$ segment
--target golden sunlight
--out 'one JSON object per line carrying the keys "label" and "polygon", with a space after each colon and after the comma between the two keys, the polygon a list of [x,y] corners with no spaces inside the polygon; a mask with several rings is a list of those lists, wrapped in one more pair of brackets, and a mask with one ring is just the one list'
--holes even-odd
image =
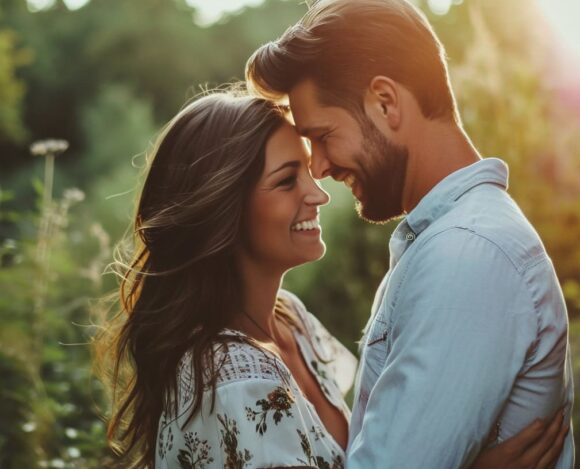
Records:
{"label": "golden sunlight", "polygon": [[575,54],[580,58],[580,30],[577,25],[580,21],[580,2],[573,0],[537,0],[537,4],[548,22],[553,28],[555,34],[561,42]]}

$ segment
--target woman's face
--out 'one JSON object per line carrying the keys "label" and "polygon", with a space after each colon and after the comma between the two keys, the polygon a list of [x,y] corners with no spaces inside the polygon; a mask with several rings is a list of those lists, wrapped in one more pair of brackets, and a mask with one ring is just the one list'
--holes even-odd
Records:
{"label": "woman's face", "polygon": [[321,238],[321,230],[319,224],[319,206],[328,203],[329,197],[312,177],[309,168],[309,154],[304,142],[290,124],[285,124],[273,133],[266,145],[264,170],[249,200],[246,222],[247,236],[246,254],[252,261],[271,269],[285,271],[295,266],[321,258],[325,251],[325,246]]}

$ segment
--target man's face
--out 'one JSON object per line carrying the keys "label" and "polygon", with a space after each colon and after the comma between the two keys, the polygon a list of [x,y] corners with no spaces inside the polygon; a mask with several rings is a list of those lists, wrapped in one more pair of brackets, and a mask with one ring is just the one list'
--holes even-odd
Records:
{"label": "man's face", "polygon": [[395,144],[382,133],[366,115],[356,118],[348,111],[340,107],[324,106],[320,104],[315,83],[309,80],[304,80],[297,84],[289,94],[290,106],[299,133],[311,141],[311,170],[314,177],[320,179],[329,176],[338,181],[344,182],[351,190],[357,201],[357,211],[362,218],[372,222],[384,222],[403,214],[402,199],[408,156],[407,148]]}

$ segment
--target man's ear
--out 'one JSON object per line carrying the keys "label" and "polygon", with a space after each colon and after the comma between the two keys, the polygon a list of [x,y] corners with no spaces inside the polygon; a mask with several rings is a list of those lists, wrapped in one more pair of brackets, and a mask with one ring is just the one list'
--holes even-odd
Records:
{"label": "man's ear", "polygon": [[365,97],[364,104],[367,115],[380,127],[386,125],[392,130],[397,130],[401,124],[401,97],[399,91],[399,85],[393,80],[384,76],[374,76],[370,82]]}

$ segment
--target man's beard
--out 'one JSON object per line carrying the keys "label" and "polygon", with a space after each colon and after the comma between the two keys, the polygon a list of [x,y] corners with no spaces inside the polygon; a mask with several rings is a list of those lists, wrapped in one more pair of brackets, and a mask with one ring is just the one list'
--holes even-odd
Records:
{"label": "man's beard", "polygon": [[406,147],[397,145],[387,139],[367,116],[363,116],[360,124],[363,137],[362,153],[355,157],[359,162],[362,172],[359,183],[362,195],[361,200],[357,201],[356,208],[360,217],[367,221],[377,223],[384,223],[403,214],[402,200],[408,160],[408,151]]}

